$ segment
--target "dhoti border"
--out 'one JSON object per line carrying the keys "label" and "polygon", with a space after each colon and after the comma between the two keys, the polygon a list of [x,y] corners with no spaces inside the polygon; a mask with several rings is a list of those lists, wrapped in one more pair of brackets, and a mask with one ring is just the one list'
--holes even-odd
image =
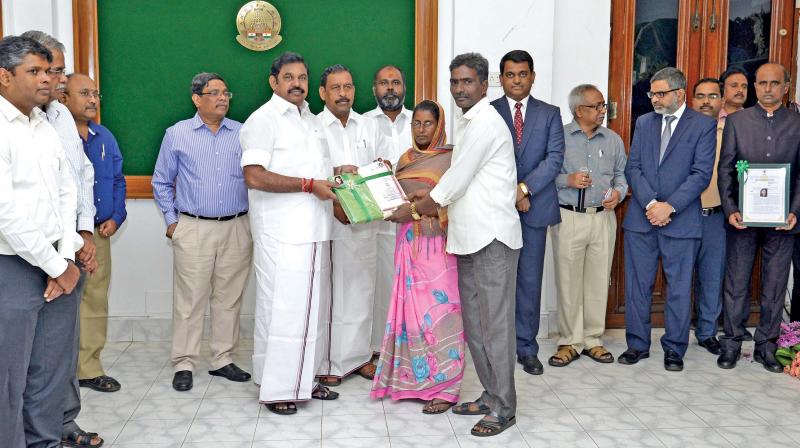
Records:
{"label": "dhoti border", "polygon": [[265,235],[254,235],[254,267],[257,285],[255,319],[253,365],[255,382],[260,385],[260,402],[267,403],[310,400],[315,384],[315,376],[320,367],[326,347],[324,342],[325,332],[321,326],[320,311],[328,308],[330,297],[330,268],[329,245],[328,241],[302,244],[287,244]]}
{"label": "dhoti border", "polygon": [[323,310],[323,321],[327,324],[326,333],[326,350],[319,375],[338,377],[344,377],[368,363],[372,357],[371,340],[373,321],[373,305],[376,277],[376,242],[374,236],[368,238],[335,240],[331,242],[331,273],[332,297],[327,310]]}

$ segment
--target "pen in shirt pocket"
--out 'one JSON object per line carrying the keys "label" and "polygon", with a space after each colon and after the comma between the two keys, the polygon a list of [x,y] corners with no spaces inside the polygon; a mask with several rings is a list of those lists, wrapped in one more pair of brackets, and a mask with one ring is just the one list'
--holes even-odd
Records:
{"label": "pen in shirt pocket", "polygon": [[104,144],[101,144],[101,160],[105,161],[104,160],[105,156],[105,151]]}

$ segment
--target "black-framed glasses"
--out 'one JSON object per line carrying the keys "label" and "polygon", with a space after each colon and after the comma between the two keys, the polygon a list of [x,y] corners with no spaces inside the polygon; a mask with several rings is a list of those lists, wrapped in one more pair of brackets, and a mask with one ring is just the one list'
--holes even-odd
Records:
{"label": "black-framed glasses", "polygon": [[598,103],[600,104],[590,105],[579,105],[579,107],[593,108],[594,109],[599,112],[607,109],[608,105],[607,103]]}
{"label": "black-framed glasses", "polygon": [[[76,92],[75,93],[79,96],[83,98],[87,98],[92,97],[96,98],[97,100],[101,100],[102,96],[98,90],[93,91],[88,89],[83,89]],[[70,94],[72,92],[66,91],[65,92],[66,94]]]}
{"label": "black-framed glasses", "polygon": [[66,71],[65,68],[59,68],[57,69],[49,68],[46,73],[51,76],[59,76],[63,75]]}
{"label": "black-framed glasses", "polygon": [[213,91],[197,93],[199,96],[203,96],[208,95],[212,97],[226,96],[229,100],[233,97],[233,93],[229,91],[225,90],[227,91],[211,90]]}
{"label": "black-framed glasses", "polygon": [[648,91],[646,94],[648,98],[652,99],[654,96],[660,99],[664,98],[665,95],[672,92],[679,90],[681,89],[679,88],[674,88],[676,89],[672,89],[664,91],[660,91],[656,92]]}

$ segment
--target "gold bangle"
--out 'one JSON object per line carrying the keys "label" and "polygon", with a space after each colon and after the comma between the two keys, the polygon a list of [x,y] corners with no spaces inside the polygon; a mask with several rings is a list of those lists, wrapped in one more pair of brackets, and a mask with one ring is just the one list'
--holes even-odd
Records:
{"label": "gold bangle", "polygon": [[411,214],[413,219],[417,221],[421,220],[421,216],[417,211],[415,202],[411,202],[410,207]]}

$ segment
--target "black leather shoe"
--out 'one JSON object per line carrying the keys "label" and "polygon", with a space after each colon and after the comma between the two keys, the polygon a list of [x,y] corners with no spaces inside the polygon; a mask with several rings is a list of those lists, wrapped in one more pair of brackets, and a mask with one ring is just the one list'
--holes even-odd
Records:
{"label": "black leather shoe", "polygon": [[231,363],[222,367],[223,368],[207,372],[213,376],[220,376],[225,378],[231,381],[238,382],[245,382],[251,379],[251,375],[241,369],[233,363]]}
{"label": "black leather shoe", "polygon": [[773,373],[782,373],[784,369],[776,360],[773,353],[756,350],[754,353],[754,360],[759,363],[763,365],[766,370]]}
{"label": "black leather shoe", "polygon": [[637,363],[643,359],[649,358],[650,355],[649,352],[643,352],[633,349],[629,348],[618,357],[618,363],[626,365],[632,365]]}
{"label": "black leather shoe", "polygon": [[740,356],[740,350],[723,350],[717,360],[717,364],[719,368],[726,369],[731,369],[735,368],[738,360]]}
{"label": "black leather shoe", "polygon": [[715,336],[709,338],[702,341],[698,341],[698,345],[706,349],[710,353],[716,355],[720,355],[722,350],[721,349],[721,345]]}
{"label": "black leather shoe", "polygon": [[671,350],[666,350],[664,356],[664,366],[667,371],[673,371],[678,372],[683,370],[684,364],[682,358],[675,352]]}
{"label": "black leather shoe", "polygon": [[523,370],[527,373],[533,375],[543,375],[543,367],[542,363],[538,359],[536,355],[532,356],[518,357],[518,362],[523,365]]}
{"label": "black leather shoe", "polygon": [[192,372],[187,370],[175,372],[172,383],[173,387],[176,391],[187,391],[192,389],[193,385]]}

